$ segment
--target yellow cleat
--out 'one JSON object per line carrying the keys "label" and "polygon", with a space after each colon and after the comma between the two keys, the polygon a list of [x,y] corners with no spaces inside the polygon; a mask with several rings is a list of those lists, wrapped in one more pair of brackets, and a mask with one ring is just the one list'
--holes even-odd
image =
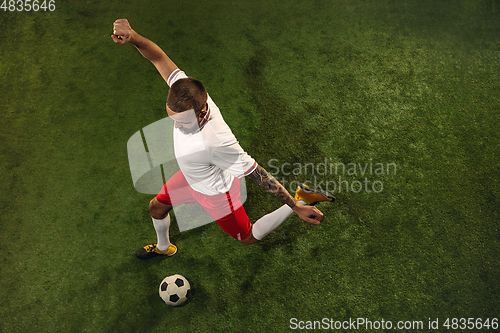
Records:
{"label": "yellow cleat", "polygon": [[328,193],[328,192],[317,189],[314,189],[302,183],[298,187],[295,194],[295,199],[299,202],[301,200],[305,202],[309,205],[314,205],[319,202],[331,202],[335,201],[335,197]]}
{"label": "yellow cleat", "polygon": [[147,259],[152,258],[158,256],[170,256],[174,255],[177,251],[177,247],[171,243],[166,252],[162,252],[157,248],[157,244],[153,244],[151,245],[147,245],[140,249],[136,254],[137,258],[142,259]]}

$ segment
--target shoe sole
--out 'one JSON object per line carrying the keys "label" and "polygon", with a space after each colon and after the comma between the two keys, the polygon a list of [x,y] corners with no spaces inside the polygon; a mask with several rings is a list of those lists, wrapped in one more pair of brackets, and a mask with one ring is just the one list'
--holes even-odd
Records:
{"label": "shoe sole", "polygon": [[[327,202],[333,202],[337,199],[336,198],[327,192],[322,190],[316,189],[314,189],[302,183],[300,183],[299,186],[300,189],[307,193],[311,193],[320,195],[325,197],[326,198],[332,200]],[[319,202],[313,202],[315,203],[311,203],[311,205],[314,205],[318,203]]]}

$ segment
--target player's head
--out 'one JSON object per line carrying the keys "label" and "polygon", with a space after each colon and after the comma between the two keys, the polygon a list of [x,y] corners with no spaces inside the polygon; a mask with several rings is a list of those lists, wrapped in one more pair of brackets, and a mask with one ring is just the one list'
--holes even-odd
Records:
{"label": "player's head", "polygon": [[191,77],[180,79],[173,84],[170,88],[166,104],[173,112],[178,113],[194,109],[197,116],[205,107],[207,100],[207,92],[205,87],[202,82]]}
{"label": "player's head", "polygon": [[168,115],[175,121],[174,127],[186,134],[193,133],[199,129],[200,123],[207,113],[207,98],[208,96],[205,87],[202,82],[191,77],[178,80],[171,87],[167,99],[166,107]]}

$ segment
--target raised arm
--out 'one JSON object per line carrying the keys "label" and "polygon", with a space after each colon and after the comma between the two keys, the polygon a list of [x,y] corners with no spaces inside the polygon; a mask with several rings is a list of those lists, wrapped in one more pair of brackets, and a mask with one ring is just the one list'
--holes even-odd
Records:
{"label": "raised arm", "polygon": [[264,189],[278,198],[284,203],[291,207],[294,212],[303,220],[310,223],[317,224],[323,219],[323,215],[316,207],[303,205],[296,201],[282,185],[270,174],[262,167],[259,164],[257,167],[248,177]]}
{"label": "raised arm", "polygon": [[127,19],[117,19],[113,25],[113,35],[111,35],[114,42],[118,44],[132,43],[145,58],[151,61],[166,82],[173,71],[178,68],[175,64],[157,44],[135,32],[131,27]]}

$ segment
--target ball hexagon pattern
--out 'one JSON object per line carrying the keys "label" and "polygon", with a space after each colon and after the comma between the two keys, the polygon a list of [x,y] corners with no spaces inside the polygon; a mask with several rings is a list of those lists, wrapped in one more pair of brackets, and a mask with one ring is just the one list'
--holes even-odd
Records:
{"label": "ball hexagon pattern", "polygon": [[174,306],[179,306],[183,304],[188,298],[191,290],[190,285],[187,279],[179,274],[175,274],[164,278],[159,287],[159,295],[167,305]]}

